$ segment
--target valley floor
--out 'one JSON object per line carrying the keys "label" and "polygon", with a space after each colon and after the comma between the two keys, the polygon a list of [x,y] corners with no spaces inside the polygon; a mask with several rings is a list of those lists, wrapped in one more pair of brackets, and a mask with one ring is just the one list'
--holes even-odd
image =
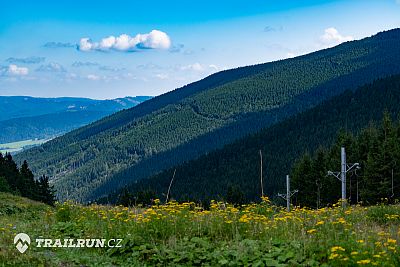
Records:
{"label": "valley floor", "polygon": [[[209,210],[204,210],[193,203],[177,203],[173,202],[163,205],[157,203],[150,208],[132,208],[91,205],[83,206],[72,203],[57,204],[54,208],[12,195],[0,193],[0,266],[200,266],[393,266],[400,266],[400,205],[380,205],[368,207],[354,206],[343,209],[337,205],[333,207],[316,210],[297,208],[290,212],[272,205],[266,197],[261,203],[236,207],[219,203],[212,203]],[[122,238],[121,247],[74,248],[60,247],[36,247],[36,238],[62,239],[83,239],[96,238],[109,240]],[[28,234],[32,240],[26,253],[20,253],[13,244],[15,235],[22,232]]]}
{"label": "valley floor", "polygon": [[7,143],[0,144],[0,153],[4,154],[8,152],[9,153],[14,153],[19,152],[25,149],[40,145],[52,139],[36,139],[34,140],[30,139],[28,140],[24,140],[15,142]]}

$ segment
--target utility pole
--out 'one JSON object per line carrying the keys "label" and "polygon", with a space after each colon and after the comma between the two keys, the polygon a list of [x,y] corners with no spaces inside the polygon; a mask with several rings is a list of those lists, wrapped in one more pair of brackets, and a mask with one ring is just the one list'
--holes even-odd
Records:
{"label": "utility pole", "polygon": [[356,195],[356,202],[359,203],[359,187],[358,176],[356,176],[357,180],[356,186],[357,186],[356,192],[357,190]]}
{"label": "utility pole", "polygon": [[392,167],[391,174],[391,187],[392,191],[391,189],[392,193],[391,198],[395,197],[394,196],[394,171]]}
{"label": "utility pole", "polygon": [[298,192],[298,190],[294,190],[292,193],[290,190],[290,176],[288,175],[286,175],[286,195],[282,194],[278,194],[279,197],[281,197],[286,200],[287,211],[289,212],[290,210],[290,206],[291,200],[290,202],[291,196],[292,196]]}
{"label": "utility pole", "polygon": [[261,197],[264,197],[263,182],[263,163],[262,152],[260,148],[259,152],[260,156],[260,176],[261,192]]}
{"label": "utility pole", "polygon": [[333,176],[340,180],[341,182],[341,187],[342,195],[341,199],[342,203],[342,207],[345,207],[347,198],[346,195],[346,173],[353,169],[353,168],[358,169],[360,169],[359,163],[357,163],[351,164],[351,166],[347,164],[346,159],[346,152],[344,147],[341,147],[341,170],[340,172],[336,172],[328,171],[327,175],[329,176]]}
{"label": "utility pole", "polygon": [[346,155],[345,148],[343,147],[341,147],[341,183],[342,201],[346,201],[347,197],[346,199]]}

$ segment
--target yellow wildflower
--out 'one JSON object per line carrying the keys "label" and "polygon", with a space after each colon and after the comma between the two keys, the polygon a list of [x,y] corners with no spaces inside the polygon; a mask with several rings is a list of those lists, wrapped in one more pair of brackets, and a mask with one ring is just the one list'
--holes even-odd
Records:
{"label": "yellow wildflower", "polygon": [[334,253],[330,255],[329,258],[330,259],[332,260],[340,256],[338,255],[340,254]]}
{"label": "yellow wildflower", "polygon": [[331,248],[332,253],[333,252],[340,251],[345,251],[345,249],[340,246],[335,246]]}
{"label": "yellow wildflower", "polygon": [[361,260],[357,261],[357,264],[367,264],[371,263],[371,260],[369,259],[364,259],[366,260]]}
{"label": "yellow wildflower", "polygon": [[311,229],[307,231],[308,234],[312,234],[316,232],[318,230],[315,229]]}

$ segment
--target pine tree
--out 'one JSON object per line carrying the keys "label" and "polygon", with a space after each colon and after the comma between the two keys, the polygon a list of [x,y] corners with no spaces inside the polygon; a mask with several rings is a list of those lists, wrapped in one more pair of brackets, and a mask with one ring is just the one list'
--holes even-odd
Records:
{"label": "pine tree", "polygon": [[245,203],[245,198],[243,193],[238,186],[230,185],[228,188],[226,195],[226,200],[228,203],[236,205],[236,206],[241,205]]}
{"label": "pine tree", "polygon": [[292,172],[292,180],[293,188],[298,188],[299,192],[296,205],[308,206],[309,207],[315,206],[317,197],[315,193],[315,186],[316,188],[315,180],[312,174],[312,159],[309,153],[305,153],[301,159],[296,163]]}
{"label": "pine tree", "polygon": [[55,195],[55,191],[53,187],[49,185],[49,179],[47,176],[43,175],[36,181],[36,183],[38,190],[37,194],[38,196],[38,200],[39,200],[49,205],[54,206],[56,200]]}
{"label": "pine tree", "polygon": [[126,207],[128,207],[134,205],[134,200],[133,196],[129,191],[129,190],[125,188],[121,193],[119,196],[117,203],[118,205],[122,205]]}
{"label": "pine tree", "polygon": [[28,166],[27,161],[24,161],[20,169],[20,176],[18,181],[17,186],[22,196],[34,199],[39,199],[39,197],[37,187],[35,182],[33,173],[31,171]]}
{"label": "pine tree", "polygon": [[5,177],[1,176],[0,177],[0,192],[12,192],[11,188],[7,181]]}

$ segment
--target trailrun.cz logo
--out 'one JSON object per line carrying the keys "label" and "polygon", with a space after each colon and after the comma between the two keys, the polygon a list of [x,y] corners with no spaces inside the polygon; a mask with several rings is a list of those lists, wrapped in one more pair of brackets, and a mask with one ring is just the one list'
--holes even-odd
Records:
{"label": "trailrun.cz logo", "polygon": [[[118,248],[122,247],[122,239],[97,239],[93,238],[85,239],[73,239],[69,238],[61,239],[39,238],[35,238],[35,246],[39,248]],[[27,234],[23,233],[18,233],[14,238],[14,244],[19,252],[23,253],[27,250],[31,243],[31,239]]]}

